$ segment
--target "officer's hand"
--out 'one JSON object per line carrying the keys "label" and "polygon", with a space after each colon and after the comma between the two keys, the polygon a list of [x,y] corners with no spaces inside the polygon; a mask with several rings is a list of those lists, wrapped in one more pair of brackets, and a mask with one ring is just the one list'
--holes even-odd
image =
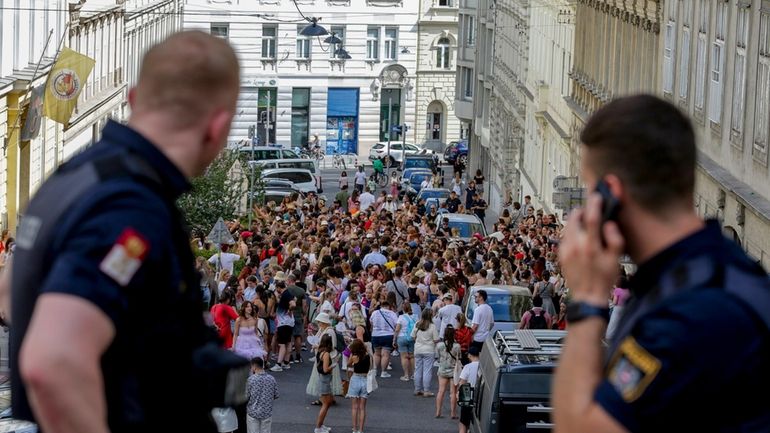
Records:
{"label": "officer's hand", "polygon": [[[594,193],[589,198],[585,208],[574,211],[570,216],[563,237],[559,253],[562,270],[574,300],[584,301],[599,306],[606,307],[609,293],[619,273],[619,258],[623,251],[624,240],[616,223],[612,222],[605,223],[601,228],[601,195]],[[600,233],[603,233],[606,243],[606,247],[602,245]]]}

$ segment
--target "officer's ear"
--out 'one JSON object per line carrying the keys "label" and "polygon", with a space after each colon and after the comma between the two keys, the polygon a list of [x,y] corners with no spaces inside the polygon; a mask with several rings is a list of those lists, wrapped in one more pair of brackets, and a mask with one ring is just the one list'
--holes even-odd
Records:
{"label": "officer's ear", "polygon": [[229,133],[234,112],[224,108],[217,108],[209,115],[204,138],[204,143],[213,153],[218,154],[226,143],[227,137]]}

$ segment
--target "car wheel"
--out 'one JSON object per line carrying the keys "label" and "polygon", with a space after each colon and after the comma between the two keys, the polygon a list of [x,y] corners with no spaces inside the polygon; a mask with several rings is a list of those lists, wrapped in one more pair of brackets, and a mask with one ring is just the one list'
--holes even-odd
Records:
{"label": "car wheel", "polygon": [[390,168],[398,164],[398,163],[391,155],[386,161],[386,167],[389,168]]}
{"label": "car wheel", "polygon": [[462,155],[460,157],[459,155],[460,161],[460,163],[464,166],[468,165],[467,164],[468,155]]}

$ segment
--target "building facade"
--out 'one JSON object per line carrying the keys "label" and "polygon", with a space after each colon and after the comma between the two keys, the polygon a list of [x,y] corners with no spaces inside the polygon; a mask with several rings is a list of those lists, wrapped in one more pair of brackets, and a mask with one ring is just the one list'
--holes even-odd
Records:
{"label": "building facade", "polygon": [[525,85],[528,67],[529,9],[530,0],[478,0],[477,5],[477,33],[475,49],[472,132],[470,140],[471,144],[469,155],[468,175],[473,177],[479,169],[486,179],[485,196],[492,211],[499,211],[502,205],[519,196],[521,189],[521,169],[524,156],[524,129],[525,125],[527,92]]}
{"label": "building facade", "polygon": [[21,141],[20,132],[24,124],[31,97],[31,89],[45,84],[59,45],[66,32],[68,2],[55,0],[48,9],[38,8],[34,0],[1,0],[0,5],[0,136],[4,150],[0,156],[0,224],[2,228],[14,230],[17,224],[17,214],[28,202],[30,195],[41,181],[43,176],[56,166],[60,153],[63,136],[62,126],[45,118],[41,119],[40,132],[31,140]]}
{"label": "building facade", "polygon": [[[128,1],[89,0],[76,3],[55,0],[49,8],[36,7],[33,0],[11,2],[0,0],[0,135],[6,150],[0,160],[0,206],[2,227],[14,230],[20,215],[32,195],[56,167],[100,138],[102,128],[110,117],[121,122],[127,118],[127,78],[135,82],[141,56],[146,49],[181,26],[181,0],[132,0]],[[44,85],[60,47],[67,47],[95,60],[95,66],[83,87],[75,109],[67,126],[42,117],[40,131],[34,139],[21,141],[19,132],[26,118],[32,88]],[[126,64],[132,72],[127,75]]]}
{"label": "building facade", "polygon": [[[455,114],[459,121],[460,139],[469,140],[473,119],[473,95],[476,83],[475,64],[475,51],[477,31],[477,16],[478,0],[459,0],[458,11],[458,36],[456,64],[455,102],[454,100]],[[470,141],[468,146],[475,146]]]}
{"label": "building facade", "polygon": [[662,71],[657,92],[688,113],[693,120],[699,149],[695,204],[701,216],[719,219],[727,234],[767,268],[770,264],[770,173],[768,167],[768,146],[770,139],[770,1],[764,0],[672,0],[666,2],[660,39]]}
{"label": "building facade", "polygon": [[421,0],[421,7],[418,25],[418,55],[416,97],[416,124],[414,130],[416,142],[436,151],[442,151],[447,143],[458,140],[460,136],[460,125],[454,109],[455,101],[455,85],[457,69],[458,35],[458,0]]}
{"label": "building facade", "polygon": [[550,212],[562,211],[563,204],[553,200],[554,182],[560,183],[559,178],[572,178],[576,182],[577,171],[570,165],[570,151],[572,114],[565,98],[569,96],[570,82],[569,75],[572,63],[575,29],[575,4],[566,0],[532,0],[529,25],[529,63],[525,92],[527,96],[522,173],[522,195],[531,195],[533,204]]}
{"label": "building facade", "polygon": [[562,208],[567,209],[580,205],[586,195],[578,176],[580,158],[579,135],[589,116],[605,103],[616,97],[640,93],[655,93],[660,75],[660,65],[658,51],[663,2],[659,0],[577,0],[575,8],[574,53],[573,64],[570,74],[570,93],[566,100],[572,114],[569,133],[570,137],[569,167],[564,169],[569,175],[554,190],[554,197],[561,195]]}
{"label": "building facade", "polygon": [[299,34],[306,25],[292,0],[262,0],[246,4],[216,1],[215,11],[208,0],[191,0],[185,4],[184,25],[185,29],[199,29],[228,38],[241,60],[242,81],[238,107],[229,139],[232,146],[251,144],[248,130],[253,129],[258,143],[274,143],[287,147],[302,147],[317,134],[326,153],[352,153],[368,155],[370,148],[379,141],[402,140],[401,134],[392,133],[391,125],[407,124],[413,129],[407,139],[414,140],[415,124],[415,101],[417,58],[417,37],[419,2],[396,0],[297,0],[297,6],[304,16],[320,18],[318,23],[339,39],[340,43],[327,43],[329,36],[306,37]]}

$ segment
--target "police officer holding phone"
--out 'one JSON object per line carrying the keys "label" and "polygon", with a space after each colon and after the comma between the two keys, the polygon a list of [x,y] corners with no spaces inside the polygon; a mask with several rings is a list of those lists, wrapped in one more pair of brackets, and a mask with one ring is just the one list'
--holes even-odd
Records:
{"label": "police officer holding phone", "polygon": [[2,285],[3,292],[11,291],[11,348],[13,417],[37,422],[43,432],[77,433],[178,431],[183,432],[214,432],[210,411],[215,406],[240,403],[243,385],[227,377],[246,379],[248,362],[217,346],[216,339],[200,313],[199,280],[183,219],[175,203],[179,195],[190,188],[188,178],[201,175],[225,146],[239,91],[239,65],[234,51],[224,40],[199,32],[181,32],[150,49],[144,57],[137,86],[128,93],[132,113],[127,125],[108,122],[101,141],[63,165],[40,189],[25,212],[18,233],[17,258]]}
{"label": "police officer holding phone", "polygon": [[[762,393],[770,383],[770,282],[765,271],[732,242],[723,237],[718,222],[700,220],[693,204],[696,156],[694,134],[689,120],[674,106],[653,96],[634,96],[615,100],[594,113],[582,132],[582,176],[588,188],[599,191],[590,196],[585,208],[571,214],[560,249],[560,260],[573,300],[567,309],[568,335],[553,383],[554,432],[659,432],[668,431],[770,432],[770,407],[765,398],[749,398],[748,388]],[[608,319],[607,297],[619,272],[618,259],[625,252],[640,266],[631,283],[632,297],[607,351],[602,342]]]}

